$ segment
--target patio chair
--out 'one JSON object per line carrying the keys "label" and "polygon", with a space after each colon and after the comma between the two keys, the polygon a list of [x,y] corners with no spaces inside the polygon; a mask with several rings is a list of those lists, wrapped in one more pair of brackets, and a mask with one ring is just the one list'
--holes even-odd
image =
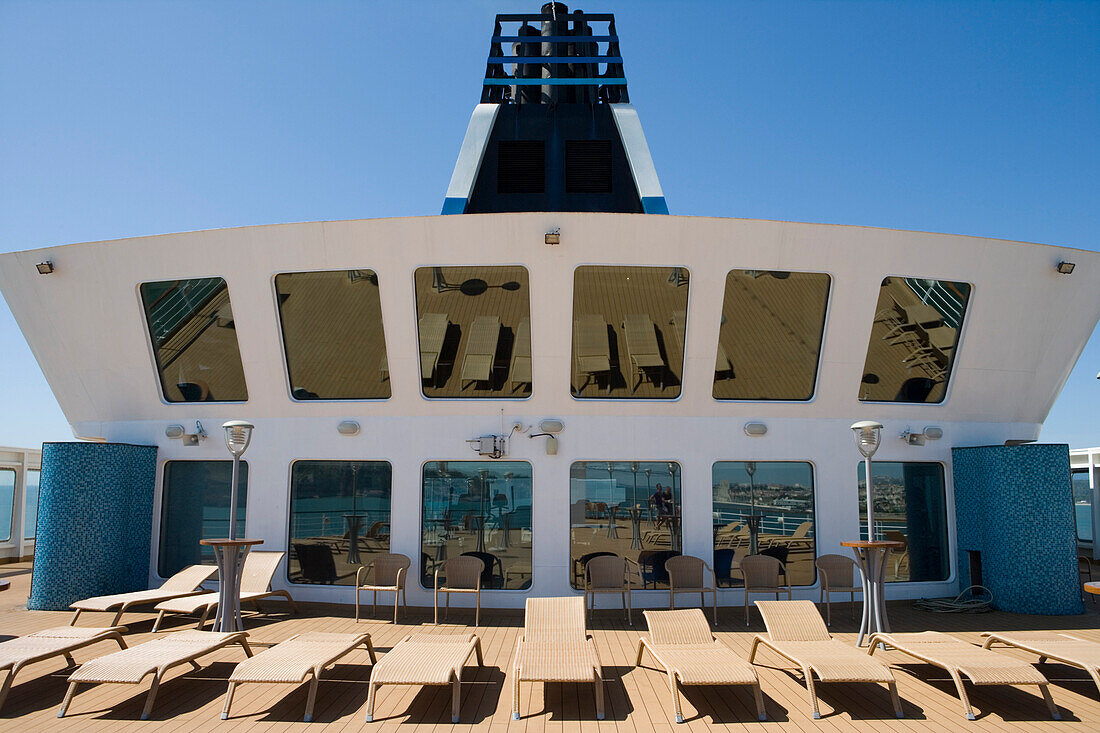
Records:
{"label": "patio chair", "polygon": [[512,668],[512,717],[517,721],[520,717],[520,682],[594,682],[597,720],[604,719],[604,696],[602,668],[595,645],[586,632],[584,598],[575,596],[563,598],[530,598],[526,600],[524,630],[518,641]]}
{"label": "patio chair", "polygon": [[76,667],[76,662],[72,655],[73,651],[107,640],[115,641],[122,650],[128,648],[121,634],[127,630],[124,626],[99,628],[60,626],[0,642],[0,671],[7,671],[0,689],[0,708],[2,708],[17,673],[25,666],[57,656],[64,656],[68,667]]}
{"label": "patio chair", "polygon": [[893,674],[886,664],[869,656],[860,650],[831,637],[816,606],[809,600],[790,601],[755,601],[767,630],[767,636],[755,635],[750,650],[749,661],[754,662],[759,646],[763,645],[800,668],[807,688],[813,719],[820,719],[814,677],[820,682],[859,682],[882,683],[888,686],[896,717],[904,717]]}
{"label": "patio chair", "polygon": [[[387,553],[375,557],[365,566],[359,568],[356,575],[355,604],[355,619],[357,623],[360,618],[360,591],[366,590],[372,592],[372,616],[377,612],[377,592],[394,592],[394,623],[397,623],[399,601],[404,601],[405,614],[407,617],[407,601],[405,585],[411,560],[403,554]],[[373,582],[368,583],[367,579],[373,569]]]}
{"label": "patio chair", "polygon": [[[783,587],[780,582],[780,575],[786,573],[783,564],[772,556],[762,555],[748,555],[741,560],[740,568],[744,581],[744,609],[746,626],[750,624],[749,615],[749,597],[751,593],[774,593],[777,602]],[[788,577],[785,589],[788,599],[791,600],[791,588]]]}
{"label": "patio chair", "polygon": [[476,655],[478,666],[484,666],[480,638],[474,634],[445,635],[437,634],[420,634],[406,636],[373,666],[369,680],[365,718],[366,722],[373,722],[377,687],[384,684],[425,685],[450,685],[452,689],[452,723],[458,723],[460,718],[461,683],[464,666],[472,654]]}
{"label": "patio chair", "polygon": [[[690,593],[698,593],[700,597],[701,607],[705,607],[705,593],[711,593],[713,603],[713,623],[717,626],[717,576],[708,564],[700,558],[688,555],[677,555],[666,560],[665,565],[669,580],[669,609],[675,609],[675,594]],[[705,577],[704,570],[710,573],[712,582],[709,586],[705,584]]]}
{"label": "patio chair", "polygon": [[862,592],[862,586],[854,586],[855,561],[847,556],[836,554],[829,554],[818,557],[815,563],[820,575],[820,601],[826,605],[826,624],[831,627],[831,614],[830,595],[834,592],[849,592],[852,616],[854,620],[854,592]]}
{"label": "patio chair", "polygon": [[601,374],[607,374],[607,392],[610,393],[612,386],[610,354],[610,342],[608,336],[608,326],[602,315],[579,315],[574,320],[574,368],[577,375],[586,378],[579,388],[574,388],[573,394],[580,395],[590,382],[596,381]]}
{"label": "patio chair", "polygon": [[524,318],[519,323],[516,329],[508,382],[511,392],[515,393],[518,384],[521,388],[525,383],[530,386],[532,382],[532,353],[530,323],[530,318]]}
{"label": "patio chair", "polygon": [[1100,690],[1100,644],[1071,634],[1048,632],[1017,631],[1011,632],[982,633],[982,637],[987,637],[982,647],[990,650],[995,643],[999,643],[1038,655],[1040,664],[1050,659],[1082,669],[1088,673]]}
{"label": "patio chair", "polygon": [[[241,602],[249,602],[259,611],[258,600],[275,596],[284,597],[293,612],[297,610],[288,590],[270,590],[272,580],[278,566],[286,553],[279,551],[252,551],[246,555],[243,566],[239,597]],[[201,629],[212,611],[217,608],[219,600],[219,592],[213,592],[199,595],[180,598],[158,604],[155,608],[159,613],[152,630],[157,632],[167,613],[190,614],[201,614],[196,626],[197,629]]]}
{"label": "patio chair", "polygon": [[573,564],[574,586],[583,587],[585,571],[588,562],[596,557],[607,556],[617,556],[616,553],[605,551],[588,552],[578,558],[573,558]]}
{"label": "patio chair", "polygon": [[58,719],[64,717],[79,685],[89,683],[139,684],[148,674],[153,674],[153,680],[141,716],[142,721],[149,718],[161,681],[168,670],[185,663],[190,664],[196,669],[201,668],[196,659],[231,644],[240,644],[247,656],[252,657],[252,652],[247,642],[247,632],[232,632],[228,633],[193,630],[185,630],[94,659],[85,663],[69,677],[69,686],[57,715]]}
{"label": "patio chair", "polygon": [[215,565],[193,565],[183,569],[169,578],[159,588],[90,598],[72,603],[69,607],[76,610],[69,624],[74,626],[82,611],[107,611],[117,608],[116,614],[110,626],[116,626],[124,613],[132,606],[157,603],[178,598],[205,593],[199,586],[218,571]]}
{"label": "patio chair", "polygon": [[[664,378],[665,362],[660,353],[653,322],[647,314],[628,314],[621,325],[626,337],[626,344],[632,372],[631,383],[631,393],[635,392],[638,386],[648,378],[656,386],[656,377],[660,379],[661,391],[665,388]],[[634,376],[638,379],[637,383],[633,382]]]}
{"label": "patio chair", "polygon": [[[475,626],[479,625],[480,613],[480,595],[482,588],[481,580],[484,569],[484,563],[480,558],[466,555],[448,559],[438,564],[435,571],[433,580],[434,596],[433,594],[434,623],[438,625],[438,599],[440,593],[446,593],[445,620],[449,612],[450,598],[453,593],[475,594]],[[445,585],[440,585],[440,574],[442,574]]]}
{"label": "patio chair", "polygon": [[776,535],[768,538],[770,546],[777,547],[783,547],[789,551],[801,549],[811,549],[813,546],[814,538],[808,534],[813,528],[813,521],[803,521],[795,530],[791,535]]}
{"label": "patio chair", "polygon": [[291,547],[298,562],[299,572],[296,580],[299,582],[315,584],[334,584],[338,578],[332,548],[329,544],[318,543],[292,542]]}
{"label": "patio chair", "polygon": [[221,720],[228,720],[231,703],[237,686],[243,683],[277,683],[300,684],[308,679],[310,683],[303,721],[308,723],[312,721],[318,683],[324,670],[361,644],[365,645],[373,665],[377,660],[368,634],[350,634],[315,632],[306,632],[291,637],[239,663],[230,675]]}
{"label": "patio chair", "polygon": [[752,685],[759,721],[766,720],[766,712],[757,674],[753,666],[715,638],[710,631],[701,608],[684,610],[654,611],[643,611],[649,630],[649,638],[641,637],[638,645],[635,666],[641,666],[643,651],[647,649],[668,675],[676,723],[684,722],[679,696],[679,686],[684,685]]}
{"label": "patio chair", "polygon": [[680,551],[672,550],[644,550],[639,553],[638,562],[640,577],[644,588],[648,588],[651,583],[655,589],[659,583],[668,583],[668,574],[665,566],[668,559],[680,555]]}
{"label": "patio chair", "polygon": [[975,720],[974,714],[963,684],[962,675],[967,676],[974,685],[1037,685],[1053,719],[1060,720],[1061,716],[1049,692],[1049,682],[1031,663],[964,642],[942,632],[928,631],[917,633],[875,633],[869,637],[867,654],[872,655],[879,643],[891,646],[895,649],[946,671],[954,682],[967,719]]}
{"label": "patio chair", "polygon": [[620,594],[624,611],[628,619],[628,624],[632,626],[631,590],[627,562],[624,558],[611,554],[592,557],[585,566],[584,598],[586,613],[590,603],[594,611],[594,597],[599,594]]}

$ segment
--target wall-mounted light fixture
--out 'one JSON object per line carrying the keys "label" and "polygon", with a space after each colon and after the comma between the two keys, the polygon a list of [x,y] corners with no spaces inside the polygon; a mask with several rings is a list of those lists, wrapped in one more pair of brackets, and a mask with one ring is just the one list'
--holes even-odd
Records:
{"label": "wall-mounted light fixture", "polygon": [[556,245],[560,244],[560,228],[555,228],[546,232],[544,238],[545,245]]}
{"label": "wall-mounted light fixture", "polygon": [[1059,261],[1056,266],[1057,273],[1068,275],[1073,273],[1075,267],[1075,263],[1068,262],[1064,261]]}
{"label": "wall-mounted light fixture", "polygon": [[231,481],[231,491],[229,521],[229,537],[231,541],[236,539],[239,473],[239,465],[241,457],[249,445],[254,428],[251,423],[241,420],[234,420],[223,423],[226,445],[233,458]]}
{"label": "wall-mounted light fixture", "polygon": [[564,429],[564,424],[562,420],[558,419],[544,419],[539,424],[539,433],[529,435],[530,438],[543,437],[547,438],[545,449],[547,455],[556,455],[558,450],[558,441],[555,435]]}
{"label": "wall-mounted light fixture", "polygon": [[181,425],[176,424],[174,425],[170,425],[166,427],[165,432],[166,437],[173,439],[177,439],[183,437],[185,433],[185,428]]}
{"label": "wall-mounted light fixture", "polygon": [[942,428],[935,426],[926,426],[923,431],[924,437],[929,440],[938,440],[942,438],[944,433]]}
{"label": "wall-mounted light fixture", "polygon": [[921,432],[913,432],[907,428],[900,435],[901,439],[909,445],[914,446],[922,446],[925,442],[925,435]]}
{"label": "wall-mounted light fixture", "polygon": [[880,445],[882,424],[874,421],[867,420],[856,422],[851,426],[859,452],[864,456],[865,465],[866,499],[866,507],[868,534],[868,540],[875,541],[875,535],[873,505],[873,488],[871,470],[871,459]]}
{"label": "wall-mounted light fixture", "polygon": [[338,432],[342,435],[349,436],[357,435],[360,431],[360,425],[357,421],[347,420],[339,423],[337,427]]}
{"label": "wall-mounted light fixture", "polygon": [[43,274],[44,275],[53,273],[55,268],[51,260],[47,260],[36,264],[36,268],[39,274]]}
{"label": "wall-mounted light fixture", "polygon": [[759,422],[749,422],[744,425],[744,430],[745,434],[751,437],[760,437],[766,435],[768,429],[765,423]]}

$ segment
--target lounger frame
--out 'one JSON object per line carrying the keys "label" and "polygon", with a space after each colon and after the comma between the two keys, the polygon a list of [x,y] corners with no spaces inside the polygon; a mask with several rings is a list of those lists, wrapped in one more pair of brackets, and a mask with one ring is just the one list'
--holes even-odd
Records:
{"label": "lounger frame", "polygon": [[[52,628],[10,640],[15,642],[26,638],[42,639],[57,638],[58,644],[52,648],[37,650],[27,649],[23,657],[0,664],[0,671],[6,672],[4,680],[0,687],[0,710],[3,707],[16,675],[24,667],[57,656],[64,656],[67,665],[66,669],[78,666],[71,652],[99,642],[109,640],[116,641],[121,649],[127,649],[127,644],[121,635],[127,630],[125,626],[115,626],[104,628],[82,628],[78,631],[89,635],[82,637],[67,636],[65,632],[72,633],[76,631],[70,626]],[[51,636],[51,632],[58,633],[57,637]],[[60,642],[67,639],[69,643],[65,644]],[[1,646],[10,642],[2,642]]]}

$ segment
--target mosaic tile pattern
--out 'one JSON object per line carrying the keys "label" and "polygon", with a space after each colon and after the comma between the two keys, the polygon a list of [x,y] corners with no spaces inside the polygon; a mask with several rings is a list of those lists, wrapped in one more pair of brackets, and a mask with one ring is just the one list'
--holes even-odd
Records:
{"label": "mosaic tile pattern", "polygon": [[155,446],[79,442],[43,443],[39,512],[32,587],[27,607],[34,610],[66,610],[72,602],[88,597],[144,589],[148,586],[152,514],[157,450]]}
{"label": "mosaic tile pattern", "polygon": [[1018,446],[996,446],[952,448],[960,584],[969,586],[970,574],[967,551],[981,552],[983,584],[992,591],[997,610],[1033,614],[1075,614],[1083,612],[1076,559],[1076,543],[1068,449],[1066,444],[1029,444]]}

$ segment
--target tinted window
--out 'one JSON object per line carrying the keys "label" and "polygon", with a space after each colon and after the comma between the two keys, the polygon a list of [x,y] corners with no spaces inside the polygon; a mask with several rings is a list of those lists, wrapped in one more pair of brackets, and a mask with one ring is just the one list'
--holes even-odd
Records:
{"label": "tinted window", "polygon": [[859,395],[860,401],[890,401],[914,403],[936,403],[943,402],[970,293],[970,284],[959,282],[887,276],[882,282],[869,342]]}
{"label": "tinted window", "polygon": [[[165,464],[162,496],[158,572],[161,577],[167,577],[192,564],[215,564],[212,547],[199,545],[199,539],[228,537],[232,460],[211,461],[170,461]],[[237,537],[245,537],[245,522],[248,472],[247,463],[242,461],[240,466],[238,504],[236,527]]]}
{"label": "tinted window", "polygon": [[716,399],[743,400],[807,400],[813,396],[819,360],[830,282],[827,274],[755,270],[732,270],[727,275],[715,365],[713,395]]}
{"label": "tinted window", "polygon": [[[944,475],[943,466],[938,463],[875,462],[871,465],[874,491],[875,539],[903,542],[902,549],[890,551],[886,563],[885,578],[887,582],[924,581],[945,581],[949,575],[949,553]],[[867,540],[865,475],[864,464],[860,463],[858,469],[861,539]]]}
{"label": "tinted window", "polygon": [[388,552],[390,544],[391,465],[383,461],[297,461],[291,466],[290,549],[287,567],[289,581],[299,583],[353,585],[359,567],[369,564],[375,555]]}
{"label": "tinted window", "polygon": [[586,461],[573,463],[570,470],[570,571],[573,588],[584,588],[584,564],[592,557],[609,553],[626,558],[636,586],[651,589],[669,585],[663,562],[682,551],[681,519],[681,477],[679,464],[667,461],[633,462]]}
{"label": "tinted window", "polygon": [[425,396],[431,398],[518,398],[530,395],[532,388],[531,330],[528,273],[523,266],[481,266],[477,267],[425,267],[416,269],[415,276],[422,389]]}
{"label": "tinted window", "polygon": [[714,551],[714,567],[720,586],[744,585],[737,569],[741,559],[752,553],[772,555],[784,563],[791,585],[811,585],[815,582],[816,534],[815,529],[813,473],[811,464],[804,462],[723,461],[714,463],[712,475]]}
{"label": "tinted window", "polygon": [[1089,542],[1093,541],[1092,502],[1093,495],[1089,485],[1088,469],[1072,470],[1072,491],[1073,495],[1077,537],[1079,541]]}
{"label": "tinted window", "polygon": [[26,475],[25,512],[25,539],[34,539],[36,535],[36,529],[41,471],[36,469],[29,469]]}
{"label": "tinted window", "polygon": [[614,398],[671,399],[680,396],[688,295],[688,271],[679,267],[583,266],[575,270],[573,310],[572,393],[577,398]]}
{"label": "tinted window", "polygon": [[[422,501],[421,584],[432,589],[436,569],[447,558],[463,555],[479,556],[485,565],[481,587],[489,589],[519,590],[529,588],[532,582],[532,464],[520,461],[430,461],[423,466]],[[441,583],[446,575],[440,574]]]}
{"label": "tinted window", "polygon": [[247,392],[228,289],[222,278],[195,279],[142,283],[140,290],[164,398],[170,402],[194,402],[247,401]]}
{"label": "tinted window", "polygon": [[14,495],[16,472],[11,469],[0,469],[0,541],[10,541],[13,521]]}
{"label": "tinted window", "polygon": [[372,270],[343,270],[339,271],[286,273],[276,276],[275,280],[287,367],[292,395],[296,399],[376,399],[390,397],[389,374],[377,276]]}

